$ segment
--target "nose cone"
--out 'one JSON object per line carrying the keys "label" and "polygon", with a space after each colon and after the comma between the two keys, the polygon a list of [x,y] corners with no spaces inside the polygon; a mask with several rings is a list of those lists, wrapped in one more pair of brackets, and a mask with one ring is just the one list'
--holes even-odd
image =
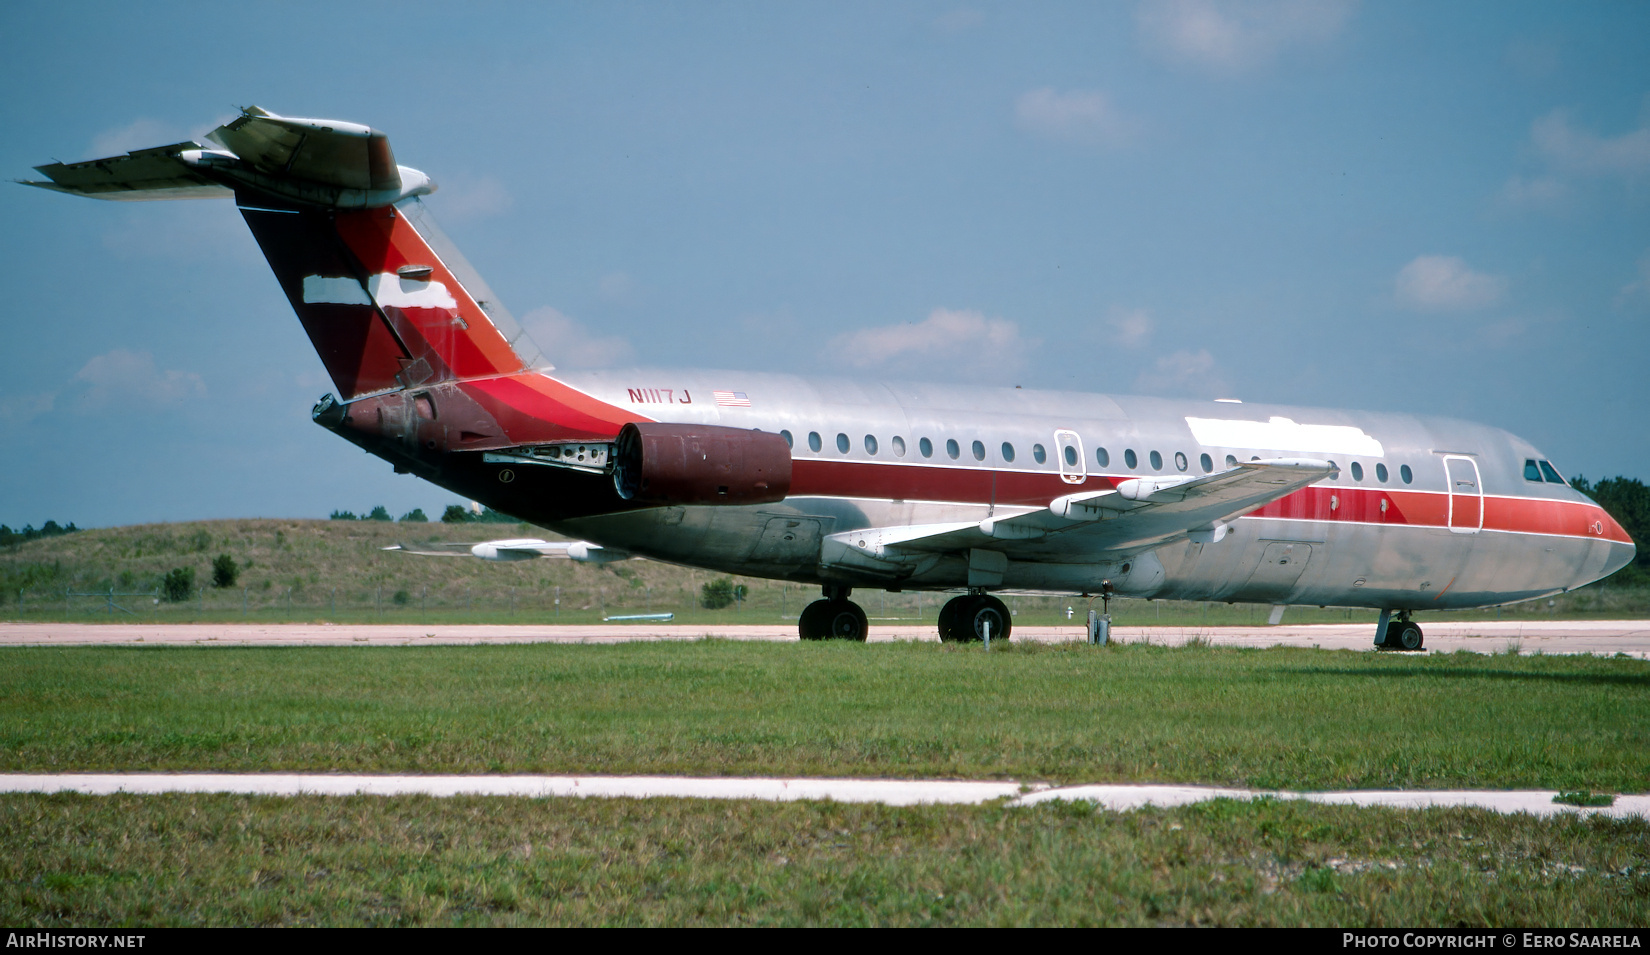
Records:
{"label": "nose cone", "polygon": [[1600,523],[1594,526],[1602,529],[1602,536],[1609,541],[1609,552],[1599,578],[1607,577],[1634,561],[1636,554],[1636,548],[1631,537],[1620,524],[1600,507],[1596,512]]}
{"label": "nose cone", "polygon": [[1607,577],[1626,566],[1633,561],[1636,555],[1636,549],[1634,544],[1611,541],[1609,554],[1602,572],[1601,577]]}

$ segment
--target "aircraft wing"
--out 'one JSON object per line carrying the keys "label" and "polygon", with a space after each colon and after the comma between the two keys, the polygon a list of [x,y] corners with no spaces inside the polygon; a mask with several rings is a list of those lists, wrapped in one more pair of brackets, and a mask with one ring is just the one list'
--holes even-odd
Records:
{"label": "aircraft wing", "polygon": [[629,553],[584,541],[563,541],[549,542],[538,539],[507,539],[475,543],[435,543],[424,545],[399,544],[382,549],[423,556],[459,557],[470,556],[494,562],[506,562],[544,558],[564,558],[582,562],[601,564],[629,559]]}
{"label": "aircraft wing", "polygon": [[1210,543],[1222,540],[1231,520],[1338,472],[1330,462],[1313,459],[1271,459],[1239,463],[1236,467],[1202,477],[1156,477],[1125,480],[1112,490],[1082,492],[1057,498],[1048,507],[976,522],[872,528],[830,535],[825,541],[822,561],[879,575],[900,576],[929,556],[979,549],[994,551],[1016,560],[1070,559],[1073,554],[1117,557],[1180,538]]}

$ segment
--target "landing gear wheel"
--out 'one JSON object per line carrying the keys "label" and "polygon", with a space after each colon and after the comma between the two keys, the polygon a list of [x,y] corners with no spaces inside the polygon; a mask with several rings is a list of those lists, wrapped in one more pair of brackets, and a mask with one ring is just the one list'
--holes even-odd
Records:
{"label": "landing gear wheel", "polygon": [[1393,624],[1393,628],[1389,628],[1387,645],[1392,648],[1410,652],[1421,651],[1424,646],[1424,639],[1422,629],[1411,620]]}
{"label": "landing gear wheel", "polygon": [[804,640],[823,640],[829,636],[826,618],[832,601],[826,600],[819,600],[806,605],[799,618],[798,627],[800,638]]}
{"label": "landing gear wheel", "polygon": [[975,599],[972,595],[964,595],[953,598],[943,605],[939,613],[938,624],[939,635],[942,642],[958,642],[968,639],[962,627],[962,620],[966,615],[971,602]]}
{"label": "landing gear wheel", "polygon": [[868,634],[868,620],[863,609],[851,601],[844,599],[822,599],[808,605],[800,615],[798,628],[801,639],[808,640],[843,639],[864,642]]}
{"label": "landing gear wheel", "polygon": [[865,642],[868,635],[868,619],[863,609],[857,604],[851,601],[843,599],[826,601],[827,607],[824,616],[826,627],[825,638]]}
{"label": "landing gear wheel", "polygon": [[964,639],[971,641],[983,641],[988,627],[992,638],[996,640],[1008,640],[1012,626],[1011,617],[1007,607],[1000,599],[990,595],[981,595],[973,599],[963,619],[962,633]]}

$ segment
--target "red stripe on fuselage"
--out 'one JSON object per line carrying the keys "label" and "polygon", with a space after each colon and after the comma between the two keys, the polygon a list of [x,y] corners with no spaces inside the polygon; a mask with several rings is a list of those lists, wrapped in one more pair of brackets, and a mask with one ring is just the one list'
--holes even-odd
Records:
{"label": "red stripe on fuselage", "polygon": [[867,462],[794,459],[791,496],[839,496],[897,500],[917,500],[1046,507],[1053,498],[1078,492],[1113,489],[1114,480],[1091,475],[1083,484],[1065,483],[1058,472],[997,471],[989,468],[941,467],[914,465],[887,465]]}

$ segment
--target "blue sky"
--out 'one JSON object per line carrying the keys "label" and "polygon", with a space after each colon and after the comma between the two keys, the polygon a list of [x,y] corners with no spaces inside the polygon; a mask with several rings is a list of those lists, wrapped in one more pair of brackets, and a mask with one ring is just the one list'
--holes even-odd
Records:
{"label": "blue sky", "polygon": [[[197,137],[244,106],[367,123],[388,132],[399,160],[436,178],[430,209],[558,366],[683,365],[937,379],[1448,414],[1505,427],[1535,442],[1569,474],[1650,476],[1650,55],[1650,6],[1642,3],[1187,3],[571,3],[466,7],[412,4],[10,4],[0,9],[0,148],[7,178],[32,178],[32,167]],[[437,511],[458,499],[367,456],[308,422],[308,408],[331,384],[229,202],[102,203],[13,186],[0,189],[0,248],[16,291],[0,309],[0,522],[106,524],[239,516],[323,516],[334,508]]]}

